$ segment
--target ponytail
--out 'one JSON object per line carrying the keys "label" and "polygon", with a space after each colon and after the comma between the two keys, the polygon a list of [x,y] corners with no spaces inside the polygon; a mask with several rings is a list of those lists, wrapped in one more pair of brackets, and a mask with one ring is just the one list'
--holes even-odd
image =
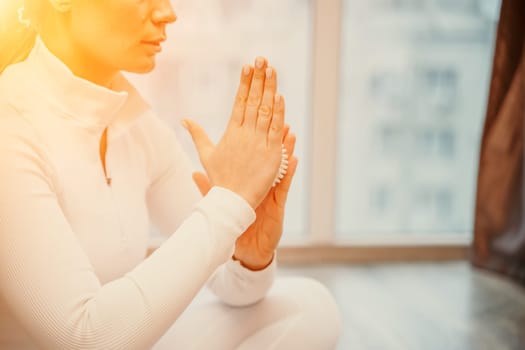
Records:
{"label": "ponytail", "polygon": [[33,26],[27,26],[19,22],[18,17],[18,9],[23,5],[24,1],[20,0],[0,0],[0,75],[10,65],[25,60],[34,46],[36,36],[36,32]]}

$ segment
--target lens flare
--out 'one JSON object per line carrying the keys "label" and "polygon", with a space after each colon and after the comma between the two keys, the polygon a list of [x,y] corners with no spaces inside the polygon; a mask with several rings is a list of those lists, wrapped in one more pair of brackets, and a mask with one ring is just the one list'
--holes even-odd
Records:
{"label": "lens flare", "polygon": [[23,1],[17,0],[0,0],[0,75],[7,65],[15,63],[24,60],[34,44],[35,34],[34,30],[19,22],[18,15],[18,10],[23,5]]}

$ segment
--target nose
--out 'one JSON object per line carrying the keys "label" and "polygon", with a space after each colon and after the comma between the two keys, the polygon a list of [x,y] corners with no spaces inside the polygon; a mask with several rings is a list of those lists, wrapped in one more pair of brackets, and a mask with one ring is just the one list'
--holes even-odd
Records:
{"label": "nose", "polygon": [[176,22],[177,18],[172,6],[170,0],[164,0],[159,2],[159,4],[152,13],[152,19],[154,23],[159,24],[163,23],[166,24]]}

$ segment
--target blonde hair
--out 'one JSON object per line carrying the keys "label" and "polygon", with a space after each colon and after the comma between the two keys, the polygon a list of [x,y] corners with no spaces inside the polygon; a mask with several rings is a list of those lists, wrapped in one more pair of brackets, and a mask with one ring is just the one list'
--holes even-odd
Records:
{"label": "blonde hair", "polygon": [[[34,45],[37,32],[34,25],[27,26],[19,22],[18,17],[18,9],[24,5],[24,0],[9,0],[4,2],[0,11],[0,74],[10,65],[22,61],[26,59]],[[24,17],[28,19],[28,11],[24,11]]]}

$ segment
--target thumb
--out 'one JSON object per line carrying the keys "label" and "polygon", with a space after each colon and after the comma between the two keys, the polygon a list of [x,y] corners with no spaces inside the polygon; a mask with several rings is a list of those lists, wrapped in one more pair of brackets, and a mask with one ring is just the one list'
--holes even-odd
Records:
{"label": "thumb", "polygon": [[197,124],[191,120],[183,119],[181,122],[182,126],[189,132],[195,145],[200,158],[202,163],[204,159],[207,159],[209,154],[213,149],[214,146],[204,130]]}
{"label": "thumb", "polygon": [[199,189],[202,195],[205,196],[211,188],[211,185],[208,178],[204,173],[200,172],[195,172],[191,175],[194,181]]}

